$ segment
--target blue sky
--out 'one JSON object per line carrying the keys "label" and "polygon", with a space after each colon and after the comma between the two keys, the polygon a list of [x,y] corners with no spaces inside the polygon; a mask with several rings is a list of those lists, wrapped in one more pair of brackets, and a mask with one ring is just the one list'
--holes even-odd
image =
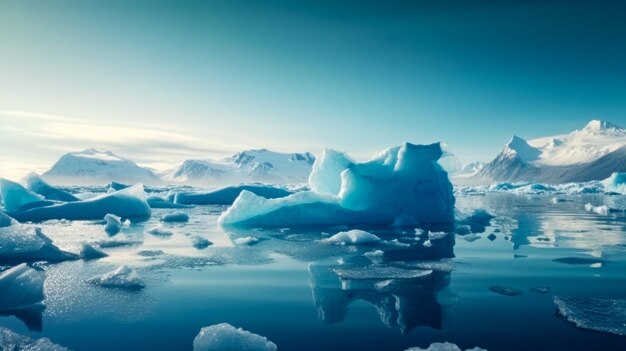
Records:
{"label": "blue sky", "polygon": [[405,141],[420,143],[446,140],[462,161],[490,160],[513,133],[528,138],[567,132],[581,127],[592,118],[605,119],[626,127],[626,5],[620,1],[472,1],[468,0],[388,1],[273,1],[131,1],[5,0],[0,3],[0,134],[0,171],[9,174],[31,168],[42,171],[64,152],[92,147],[106,148],[159,168],[189,158],[221,157],[242,149],[263,147],[285,151],[318,151],[328,146],[362,156]]}

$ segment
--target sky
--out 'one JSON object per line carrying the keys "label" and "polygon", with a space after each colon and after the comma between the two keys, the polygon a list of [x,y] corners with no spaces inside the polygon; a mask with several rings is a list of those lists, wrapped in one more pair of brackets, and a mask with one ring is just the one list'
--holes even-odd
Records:
{"label": "sky", "polygon": [[463,163],[477,160],[490,161],[514,133],[527,139],[573,131],[596,117],[626,127],[626,3],[622,1],[519,1],[425,0],[421,1],[321,0],[212,1],[110,0],[0,0],[0,176],[16,177],[30,170],[45,171],[64,153],[94,147],[107,149],[151,167],[164,170],[187,158],[221,158],[247,148],[267,148],[279,151],[319,153],[324,148],[340,149],[361,158],[402,142],[427,143],[444,140]]}

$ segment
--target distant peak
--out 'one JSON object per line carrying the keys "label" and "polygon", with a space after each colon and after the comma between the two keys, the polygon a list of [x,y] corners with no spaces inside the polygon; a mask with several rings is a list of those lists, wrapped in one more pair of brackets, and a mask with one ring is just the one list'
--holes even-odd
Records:
{"label": "distant peak", "polygon": [[586,124],[585,128],[584,126],[584,130],[591,132],[596,132],[608,130],[621,130],[622,128],[616,125],[604,120],[599,120],[595,119]]}
{"label": "distant peak", "polygon": [[529,145],[528,144],[526,140],[517,136],[518,135],[513,135],[509,142],[508,142],[506,146],[511,147],[509,148],[515,149],[519,146],[525,147]]}
{"label": "distant peak", "polygon": [[514,134],[510,141],[506,145],[506,149],[515,151],[516,154],[524,161],[534,161],[538,159],[540,154],[539,150],[529,145],[527,141],[521,138]]}

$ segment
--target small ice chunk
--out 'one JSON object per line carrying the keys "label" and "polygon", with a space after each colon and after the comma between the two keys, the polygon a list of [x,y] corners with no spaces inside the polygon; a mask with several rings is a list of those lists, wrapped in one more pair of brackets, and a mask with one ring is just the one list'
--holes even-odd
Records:
{"label": "small ice chunk", "polygon": [[106,221],[105,232],[110,235],[114,235],[120,232],[123,226],[122,222],[120,217],[112,214],[105,214],[104,219],[105,223]]}
{"label": "small ice chunk", "polygon": [[4,327],[0,327],[0,346],[2,350],[19,351],[70,351],[70,350],[62,346],[53,343],[47,338],[33,339],[23,335],[18,334]]}
{"label": "small ice chunk", "polygon": [[141,250],[137,252],[137,255],[144,257],[151,257],[160,256],[164,254],[164,251],[160,250]]}
{"label": "small ice chunk", "polygon": [[249,237],[240,237],[233,240],[234,243],[239,246],[244,246],[246,245],[251,246],[256,244],[260,241],[259,240],[258,238],[247,236]]}
{"label": "small ice chunk", "polygon": [[564,202],[568,201],[564,198],[560,197],[554,197],[551,199],[551,203],[556,204],[563,202]]}
{"label": "small ice chunk", "polygon": [[190,238],[192,242],[192,246],[199,250],[200,250],[204,249],[213,244],[212,242],[205,238],[195,235],[197,236],[193,236]]}
{"label": "small ice chunk", "polygon": [[410,269],[381,265],[370,265],[372,266],[358,267],[344,267],[332,269],[342,279],[366,280],[379,279],[410,279],[428,276],[433,272],[432,270]]}
{"label": "small ice chunk", "polygon": [[[432,343],[429,347],[425,349],[418,347],[412,347],[404,351],[462,351],[457,345],[449,342],[445,342],[443,343]],[[475,348],[465,350],[468,351],[486,351],[488,350],[477,347],[473,347]]]}
{"label": "small ice chunk", "polygon": [[83,243],[83,246],[80,255],[84,260],[92,260],[101,258],[106,257],[109,255],[100,248],[101,247],[91,245],[87,243]]}
{"label": "small ice chunk", "polygon": [[29,267],[24,263],[6,270],[0,273],[0,311],[18,310],[40,304],[45,298],[43,289],[45,277],[44,272],[38,271]]}
{"label": "small ice chunk", "polygon": [[550,290],[550,288],[545,286],[538,286],[530,289],[531,292],[533,292],[541,294],[545,294],[549,292]]}
{"label": "small ice chunk", "polygon": [[186,222],[189,220],[189,216],[186,213],[178,211],[168,213],[162,216],[160,220],[163,222]]}
{"label": "small ice chunk", "polygon": [[93,277],[87,280],[89,283],[106,287],[134,290],[138,290],[144,288],[146,285],[136,272],[135,270],[126,265],[123,265],[116,269],[116,270]]}
{"label": "small ice chunk", "polygon": [[384,251],[380,250],[373,250],[375,251],[371,251],[364,254],[364,256],[375,262],[381,261],[383,259],[384,255]]}
{"label": "small ice chunk", "polygon": [[436,240],[444,238],[449,233],[443,232],[430,232],[429,230],[428,235],[429,240]]}
{"label": "small ice chunk", "polygon": [[433,246],[433,244],[430,240],[426,240],[421,244],[425,247],[429,247],[428,248]]}
{"label": "small ice chunk", "polygon": [[607,216],[609,212],[609,210],[608,206],[604,205],[600,206],[593,206],[592,204],[588,203],[584,205],[586,206],[585,207],[586,211],[594,213],[605,216]]}
{"label": "small ice chunk", "polygon": [[277,345],[267,339],[267,338],[233,326],[227,323],[221,323],[202,328],[199,333],[195,338],[193,342],[193,351],[224,351],[229,350],[236,351],[277,351]]}
{"label": "small ice chunk", "polygon": [[336,234],[329,238],[320,240],[320,241],[324,243],[344,245],[351,245],[370,244],[378,242],[381,240],[378,236],[362,230],[358,230],[353,230],[341,232]]}
{"label": "small ice chunk", "polygon": [[519,290],[510,287],[500,286],[493,286],[489,287],[490,292],[491,291],[502,295],[510,296],[514,296],[522,294],[523,292]]}
{"label": "small ice chunk", "polygon": [[156,226],[158,227],[153,227],[145,232],[156,236],[172,236],[173,234],[174,233],[170,230],[162,226]]}
{"label": "small ice chunk", "polygon": [[580,328],[624,336],[626,336],[626,299],[610,299],[579,297],[569,297],[555,296],[554,301],[559,313],[566,319]]}

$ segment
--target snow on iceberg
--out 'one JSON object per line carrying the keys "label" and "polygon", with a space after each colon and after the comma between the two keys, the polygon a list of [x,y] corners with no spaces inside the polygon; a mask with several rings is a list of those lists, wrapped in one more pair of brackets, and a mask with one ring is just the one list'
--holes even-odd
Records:
{"label": "snow on iceberg", "polygon": [[151,213],[150,207],[146,201],[143,185],[138,184],[122,190],[81,201],[61,203],[48,206],[32,208],[28,210],[22,210],[15,212],[8,211],[14,218],[21,222],[26,221],[40,222],[51,219],[86,220],[92,220],[101,219],[108,214],[112,214],[123,218],[134,217],[148,217]]}
{"label": "snow on iceberg", "polygon": [[54,202],[47,201],[41,196],[25,188],[21,185],[3,178],[0,178],[0,197],[2,200],[5,211],[9,213],[29,209],[34,207],[51,205]]}
{"label": "snow on iceberg", "polygon": [[277,351],[277,345],[267,339],[267,338],[233,326],[227,323],[222,323],[202,328],[199,333],[195,338],[193,342],[193,351],[222,351],[227,350],[250,351]]}
{"label": "snow on iceberg", "polygon": [[40,306],[45,297],[43,287],[44,287],[45,273],[29,267],[24,263],[6,270],[0,273],[0,311],[13,311],[28,308],[35,306]]}
{"label": "snow on iceberg", "polygon": [[51,239],[44,235],[39,228],[16,223],[10,226],[0,227],[0,261],[15,262],[30,262],[43,260],[51,262],[55,262],[78,259],[77,255],[63,251],[53,244]]}
{"label": "snow on iceberg", "polygon": [[[412,347],[404,351],[462,351],[460,347],[455,344],[447,342],[442,343],[432,343],[429,347],[425,349],[417,347]],[[468,351],[486,351],[488,350],[477,347],[473,347],[475,348],[465,350]]]}
{"label": "snow on iceberg", "polygon": [[626,172],[613,172],[611,176],[601,182],[603,185],[606,191],[611,192],[626,194]]}
{"label": "snow on iceberg", "polygon": [[559,313],[567,320],[580,328],[602,332],[624,336],[626,336],[626,299],[610,299],[592,298],[555,296],[554,301]]}
{"label": "snow on iceberg", "polygon": [[176,193],[173,203],[187,205],[200,205],[215,204],[228,205],[232,204],[242,191],[247,191],[259,196],[269,199],[285,197],[293,193],[292,192],[280,187],[276,187],[268,185],[240,185],[236,186],[230,186],[217,189],[206,192],[182,192]]}
{"label": "snow on iceberg", "polygon": [[32,172],[25,176],[23,181],[26,185],[29,190],[44,197],[44,198],[48,200],[68,202],[79,201],[79,199],[73,195],[50,185],[41,178],[38,174]]}
{"label": "snow on iceberg", "polygon": [[143,288],[146,286],[143,280],[138,275],[135,270],[126,265],[123,265],[116,269],[116,270],[93,277],[87,280],[89,283],[106,287],[133,290],[138,290]]}
{"label": "snow on iceberg", "polygon": [[0,345],[2,350],[21,351],[19,350],[28,351],[70,351],[67,348],[53,343],[47,338],[33,339],[23,335],[18,334],[4,327],[0,327]]}
{"label": "snow on iceberg", "polygon": [[189,220],[189,216],[185,213],[183,212],[178,211],[174,212],[168,213],[162,216],[160,220],[163,222],[186,222]]}
{"label": "snow on iceberg", "polygon": [[381,240],[378,236],[362,230],[353,230],[340,232],[332,236],[332,237],[321,240],[321,242],[326,243],[336,244],[343,245],[349,245],[372,244],[378,242]]}
{"label": "snow on iceberg", "polygon": [[[316,190],[299,192],[283,198],[267,199],[247,191],[242,191],[231,207],[220,216],[219,223],[225,225],[268,227],[325,226],[365,224],[387,226],[412,226],[421,224],[454,223],[454,206],[455,200],[452,187],[447,174],[437,162],[443,153],[440,144],[416,145],[405,143],[404,145],[387,149],[371,160],[363,163],[348,162],[345,168],[334,166],[347,162],[348,158],[337,152],[326,152],[314,166],[314,170],[309,179],[309,187]],[[337,187],[336,179],[340,179],[340,186]]]}

